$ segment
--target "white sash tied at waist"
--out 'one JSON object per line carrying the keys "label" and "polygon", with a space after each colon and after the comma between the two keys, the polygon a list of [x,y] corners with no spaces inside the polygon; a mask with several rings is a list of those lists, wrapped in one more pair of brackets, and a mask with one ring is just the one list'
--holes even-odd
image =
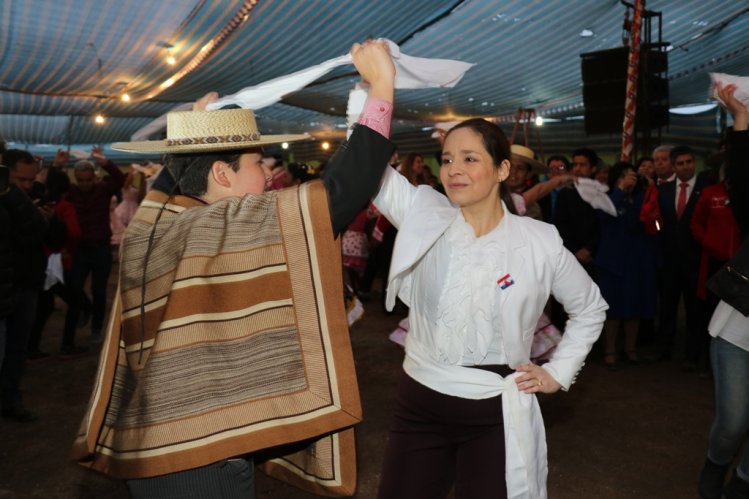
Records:
{"label": "white sash tied at waist", "polygon": [[545,433],[539,405],[534,395],[520,392],[515,381],[516,373],[503,378],[496,373],[471,367],[436,363],[407,340],[407,353],[403,366],[406,373],[419,383],[429,386],[424,380],[440,379],[440,392],[448,395],[471,399],[484,399],[502,395],[506,457],[506,474],[508,499],[545,499],[547,470]]}

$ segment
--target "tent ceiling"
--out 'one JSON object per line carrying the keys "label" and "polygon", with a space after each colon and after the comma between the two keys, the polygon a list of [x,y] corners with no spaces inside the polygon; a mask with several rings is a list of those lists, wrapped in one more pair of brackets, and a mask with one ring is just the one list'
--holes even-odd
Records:
{"label": "tent ceiling", "polygon": [[[344,0],[254,1],[162,0],[156,3],[139,0],[26,0],[22,2],[0,2],[0,137],[19,143],[80,144],[127,140],[134,131],[179,103],[192,101],[212,89],[224,94],[292,72],[345,53],[352,44],[367,37],[387,37],[401,44],[403,52],[415,56],[459,59],[476,63],[456,88],[397,92],[396,131],[409,132],[442,120],[471,116],[498,116],[510,114],[519,107],[532,107],[546,115],[580,114],[582,96],[579,54],[621,46],[624,6],[617,0]],[[708,70],[744,75],[749,64],[749,0],[649,0],[647,9],[663,12],[663,39],[675,47],[669,53],[671,106],[707,101]],[[342,68],[278,104],[257,112],[261,128],[266,133],[314,132],[322,136],[340,133],[348,93],[356,79],[351,68]],[[93,125],[91,117],[98,111],[108,117],[104,126]],[[134,99],[128,104],[118,99],[125,91]],[[173,67],[165,61],[170,52],[178,61]],[[583,29],[592,31],[593,37],[580,37]],[[176,80],[171,86],[161,85],[172,77]]]}

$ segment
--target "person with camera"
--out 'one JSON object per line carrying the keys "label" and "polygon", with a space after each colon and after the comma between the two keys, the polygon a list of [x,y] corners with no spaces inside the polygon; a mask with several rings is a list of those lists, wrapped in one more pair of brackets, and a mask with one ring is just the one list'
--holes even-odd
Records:
{"label": "person with camera", "polygon": [[38,163],[32,155],[25,151],[12,149],[3,152],[3,160],[7,166],[7,176],[0,187],[0,205],[7,216],[9,238],[4,240],[9,241],[12,263],[10,312],[6,318],[5,354],[0,371],[0,388],[3,418],[24,422],[36,421],[36,416],[24,407],[20,386],[24,372],[25,357],[30,333],[36,312],[38,292],[42,289],[46,275],[47,259],[43,251],[43,243],[48,227],[47,218],[26,193],[32,189],[38,170]]}
{"label": "person with camera", "polygon": [[620,357],[619,344],[619,333],[623,330],[624,358],[630,364],[639,364],[636,346],[640,319],[654,319],[656,312],[656,299],[657,240],[655,236],[647,234],[640,219],[640,214],[645,192],[649,184],[649,180],[636,174],[633,166],[625,162],[619,162],[610,167],[608,181],[608,195],[617,211],[616,217],[597,209],[600,229],[599,247],[595,259],[599,288],[609,307],[604,327],[605,347],[604,363],[611,370],[618,369]]}

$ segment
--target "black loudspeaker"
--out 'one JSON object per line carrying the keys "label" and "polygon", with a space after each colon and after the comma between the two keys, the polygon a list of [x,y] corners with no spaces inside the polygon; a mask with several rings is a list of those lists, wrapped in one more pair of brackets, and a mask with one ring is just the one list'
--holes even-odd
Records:
{"label": "black loudspeaker", "polygon": [[[583,95],[585,126],[586,134],[607,133],[622,133],[626,92],[626,81],[629,52],[628,46],[613,49],[581,54],[581,71],[583,83]],[[642,48],[640,54],[640,66],[638,80],[636,127],[641,130],[667,126],[669,118],[668,107],[667,53],[659,50]]]}

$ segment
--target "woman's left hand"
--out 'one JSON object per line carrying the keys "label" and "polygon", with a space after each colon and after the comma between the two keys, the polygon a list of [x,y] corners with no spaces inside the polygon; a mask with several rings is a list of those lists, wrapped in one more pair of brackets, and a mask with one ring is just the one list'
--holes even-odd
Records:
{"label": "woman's left hand", "polygon": [[516,370],[519,374],[515,379],[519,390],[525,393],[553,393],[558,391],[561,387],[560,383],[555,380],[548,371],[539,366],[532,363],[520,365]]}

